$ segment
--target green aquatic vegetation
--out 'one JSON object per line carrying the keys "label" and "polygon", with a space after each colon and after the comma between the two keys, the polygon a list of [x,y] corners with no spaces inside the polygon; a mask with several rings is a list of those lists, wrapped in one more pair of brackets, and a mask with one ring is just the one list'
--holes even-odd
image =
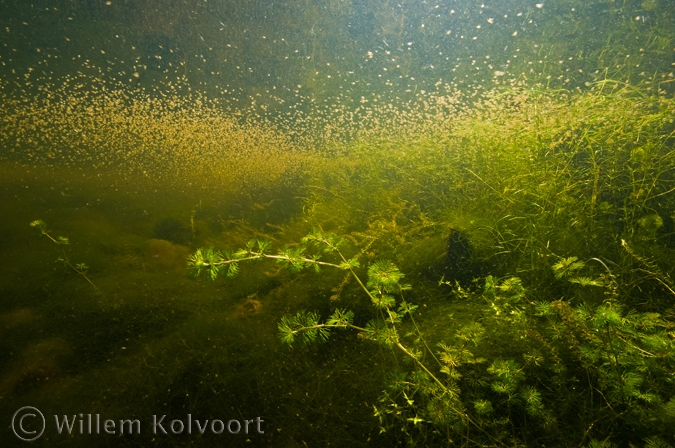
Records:
{"label": "green aquatic vegetation", "polygon": [[[332,234],[324,234],[319,231],[315,231],[303,238],[302,243],[294,247],[287,246],[283,248],[275,255],[269,253],[271,242],[266,240],[250,240],[245,247],[234,252],[230,251],[219,252],[212,247],[201,248],[189,257],[187,266],[190,273],[195,276],[199,276],[203,272],[207,272],[211,279],[215,280],[225,269],[226,276],[233,277],[239,272],[239,263],[249,261],[268,259],[274,260],[285,268],[293,272],[297,272],[309,267],[318,272],[321,266],[327,266],[347,270],[358,267],[358,260],[354,258],[347,260],[338,250],[338,246],[344,242]],[[342,261],[338,264],[318,260],[322,253],[312,254],[306,254],[314,245],[318,245],[324,253],[338,252]]]}
{"label": "green aquatic vegetation", "polygon": [[571,275],[576,271],[584,267],[586,263],[579,261],[577,257],[569,257],[560,260],[560,261],[552,266],[553,270],[557,279],[567,278]]}
{"label": "green aquatic vegetation", "polygon": [[[402,355],[401,362],[384,361],[385,387],[373,410],[382,432],[416,443],[438,444],[457,439],[465,446],[479,444],[505,446],[514,443],[529,445],[553,440],[562,445],[593,443],[593,436],[629,437],[631,433],[644,434],[648,427],[656,438],[644,442],[652,445],[661,436],[666,437],[675,416],[675,387],[670,380],[675,369],[675,324],[656,313],[631,311],[617,301],[621,287],[618,278],[597,258],[605,273],[597,274],[576,257],[561,258],[551,268],[557,281],[572,285],[568,292],[579,304],[569,304],[566,297],[551,301],[533,296],[520,278],[512,276],[500,279],[488,275],[481,290],[462,290],[462,300],[486,303],[479,320],[459,327],[450,338],[445,332],[433,351],[423,323],[415,318],[417,307],[403,297],[413,287],[403,282],[405,276],[391,260],[377,260],[368,264],[365,281],[359,274],[362,270],[358,257],[347,258],[341,248],[345,240],[335,235],[315,230],[294,246],[282,248],[276,255],[270,253],[270,243],[255,240],[236,252],[217,253],[214,249],[199,249],[188,261],[195,275],[205,271],[215,280],[224,267],[270,258],[293,272],[328,267],[347,271],[370,301],[372,317],[363,325],[357,324],[354,311],[336,307],[326,318],[317,312],[302,310],[293,315],[285,315],[278,324],[279,339],[286,345],[323,343],[329,339],[332,331],[352,329],[361,337]],[[604,300],[598,301],[595,293],[586,294],[592,287],[605,289]],[[321,261],[322,255],[332,255],[337,261]]]}
{"label": "green aquatic vegetation", "polygon": [[[236,275],[243,263],[271,259],[293,272],[331,268],[342,270],[346,279],[334,289],[336,298],[355,284],[366,303],[319,312],[303,310],[284,316],[278,324],[280,340],[292,346],[326,342],[333,332],[350,330],[383,348],[382,368],[385,385],[373,411],[383,433],[412,444],[431,446],[445,444],[507,446],[523,445],[584,446],[594,439],[641,444],[646,433],[673,443],[669,428],[673,423],[674,325],[668,309],[673,289],[665,234],[674,205],[673,200],[672,100],[643,94],[627,86],[607,80],[580,94],[512,88],[477,102],[474,108],[458,114],[451,127],[439,126],[424,137],[354,145],[333,156],[311,176],[304,198],[304,212],[295,223],[301,227],[317,222],[339,234],[369,236],[369,248],[352,257],[341,237],[317,231],[274,253],[267,241],[254,240],[238,251],[199,250],[190,257],[189,270],[215,278]],[[445,259],[449,228],[461,230],[473,248],[470,257],[482,266],[473,282],[458,285],[453,277],[431,269]],[[467,306],[468,316],[444,318],[434,305],[422,309],[422,297],[436,304],[446,296]]]}
{"label": "green aquatic vegetation", "polygon": [[[339,328],[352,328],[364,333],[367,338],[384,342],[389,345],[394,345],[417,362],[417,357],[401,344],[396,327],[402,320],[404,316],[412,313],[416,307],[402,300],[396,309],[397,300],[394,295],[410,289],[409,285],[400,283],[404,276],[394,264],[385,260],[374,261],[368,268],[368,279],[365,283],[354,271],[361,265],[356,257],[347,258],[340,249],[345,240],[331,233],[314,230],[302,239],[301,243],[293,247],[287,246],[279,250],[277,255],[269,254],[271,244],[267,241],[251,240],[246,247],[233,252],[222,253],[210,248],[200,248],[188,258],[188,269],[198,277],[204,270],[210,278],[215,280],[226,265],[228,277],[236,275],[239,263],[264,259],[272,259],[293,273],[309,268],[319,273],[320,267],[331,267],[349,272],[365,293],[379,313],[379,319],[372,320],[364,327],[359,327],[353,324],[353,313],[339,308],[323,323],[319,323],[319,314],[302,311],[294,316],[285,316],[279,325],[280,338],[290,346],[299,335],[305,343],[328,339],[330,329]],[[321,254],[336,254],[339,260],[337,263],[320,261]],[[232,265],[237,267],[232,272]]]}
{"label": "green aquatic vegetation", "polygon": [[663,219],[657,214],[653,213],[643,217],[638,220],[638,222],[642,230],[646,233],[645,238],[654,240],[656,237],[656,233],[663,225]]}
{"label": "green aquatic vegetation", "polygon": [[[403,300],[402,293],[410,289],[410,285],[401,283],[404,275],[392,262],[385,260],[374,261],[369,267],[367,282],[363,281],[355,271],[360,265],[358,259],[345,257],[339,247],[345,240],[335,235],[315,230],[302,239],[301,243],[292,248],[287,247],[280,250],[278,255],[268,254],[269,243],[252,240],[245,248],[224,256],[211,248],[198,250],[188,259],[188,265],[194,275],[206,270],[212,279],[216,279],[224,266],[268,258],[276,261],[284,267],[294,272],[310,267],[318,271],[319,267],[326,266],[349,271],[371,302],[376,317],[368,321],[365,326],[354,325],[354,312],[338,308],[322,323],[319,313],[302,311],[294,315],[285,315],[278,325],[280,340],[290,346],[300,337],[304,344],[327,341],[331,330],[348,328],[358,331],[361,337],[400,352],[417,367],[415,377],[418,384],[434,394],[433,400],[457,421],[461,426],[469,425],[482,432],[481,427],[464,410],[460,403],[453,400],[442,400],[443,396],[456,396],[456,385],[452,382],[445,381],[432,371],[425,361],[425,350],[437,359],[423,340],[423,336],[413,317],[417,306]],[[411,334],[423,345],[422,349],[405,344],[401,335],[402,320],[409,315],[413,328]],[[305,255],[312,249],[318,249],[324,253],[334,253],[340,259],[340,263],[334,263],[319,261],[320,254]],[[467,342],[479,338],[480,327],[466,329],[462,335],[474,333],[472,336],[463,336]],[[416,417],[411,420],[416,424],[424,420]],[[386,411],[375,406],[376,414]]]}
{"label": "green aquatic vegetation", "polygon": [[637,254],[630,246],[627,241],[622,239],[621,242],[622,247],[633,259],[639,263],[639,267],[633,269],[634,271],[646,274],[648,279],[653,279],[663,286],[671,294],[675,297],[675,287],[669,275],[665,272],[651,259]]}
{"label": "green aquatic vegetation", "polygon": [[[555,376],[538,378],[550,390],[557,390],[561,395],[557,398],[566,406],[575,407],[588,425],[587,435],[594,429],[606,434],[618,432],[620,427],[645,429],[646,418],[667,426],[669,418],[662,407],[674,392],[670,378],[675,367],[675,346],[672,341],[673,323],[665,320],[659,314],[628,311],[616,301],[614,285],[599,281],[592,286],[604,286],[609,292],[608,299],[596,306],[592,301],[573,307],[563,299],[550,302],[540,302],[526,307],[525,319],[521,322],[519,330],[531,340],[536,341],[546,355],[542,364],[557,372]],[[568,423],[569,416],[555,415],[559,423]],[[577,383],[576,391],[570,391],[569,384]],[[584,285],[573,278],[569,282]],[[546,317],[544,322],[536,317]],[[499,385],[506,392],[506,386]]]}
{"label": "green aquatic vegetation", "polygon": [[562,258],[556,263],[552,267],[553,272],[556,279],[565,279],[572,283],[578,284],[582,286],[605,286],[603,279],[595,279],[588,277],[581,276],[577,277],[571,277],[576,274],[578,270],[583,269],[586,265],[584,261],[579,261],[577,257],[568,257],[566,258]]}
{"label": "green aquatic vegetation", "polygon": [[30,223],[30,226],[38,229],[41,235],[45,236],[60,247],[61,254],[56,261],[62,263],[81,276],[98,292],[101,292],[98,288],[90,279],[87,275],[89,268],[84,262],[72,264],[65,250],[65,246],[70,244],[69,238],[61,236],[55,238],[51,236],[45,222],[41,220],[35,220]]}

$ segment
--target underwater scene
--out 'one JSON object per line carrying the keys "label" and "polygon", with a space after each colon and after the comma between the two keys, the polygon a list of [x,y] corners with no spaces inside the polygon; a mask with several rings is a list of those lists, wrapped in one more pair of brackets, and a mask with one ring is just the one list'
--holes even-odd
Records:
{"label": "underwater scene", "polygon": [[0,445],[48,447],[675,447],[675,2],[667,0],[0,0]]}

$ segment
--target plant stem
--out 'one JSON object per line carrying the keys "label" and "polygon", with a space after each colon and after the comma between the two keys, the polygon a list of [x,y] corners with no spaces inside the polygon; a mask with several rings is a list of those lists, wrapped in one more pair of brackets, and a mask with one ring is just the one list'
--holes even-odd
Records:
{"label": "plant stem", "polygon": [[62,261],[74,271],[85,279],[97,292],[101,292],[99,288],[94,284],[82,270],[77,268],[71,264],[63,247],[63,243],[54,238],[45,231],[45,229],[40,229],[42,234],[49,238],[52,241],[58,245],[62,253]]}

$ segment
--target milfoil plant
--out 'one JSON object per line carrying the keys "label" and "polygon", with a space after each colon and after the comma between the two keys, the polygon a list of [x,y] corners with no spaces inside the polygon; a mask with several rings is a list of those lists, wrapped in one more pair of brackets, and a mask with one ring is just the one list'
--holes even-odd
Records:
{"label": "milfoil plant", "polygon": [[[361,266],[357,257],[348,258],[340,249],[345,240],[334,234],[315,229],[293,247],[284,247],[275,254],[270,253],[271,243],[265,240],[252,240],[243,248],[236,251],[217,251],[212,247],[200,248],[188,258],[188,270],[194,276],[205,275],[214,280],[223,274],[231,278],[239,272],[239,263],[267,259],[273,260],[292,272],[297,272],[307,268],[319,272],[322,266],[347,271],[356,281],[366,297],[370,299],[375,316],[362,327],[354,324],[354,312],[339,307],[324,321],[317,312],[303,310],[294,315],[284,315],[278,325],[280,340],[289,347],[298,341],[307,344],[327,341],[333,329],[352,329],[358,332],[362,338],[378,343],[397,351],[412,361],[416,367],[410,375],[419,387],[423,388],[444,411],[451,414],[460,433],[467,425],[489,436],[481,427],[464,409],[459,399],[459,389],[453,376],[455,360],[449,353],[455,353],[454,349],[442,345],[440,359],[431,351],[414,319],[413,314],[417,306],[404,300],[403,292],[412,289],[410,285],[402,282],[404,275],[395,264],[387,260],[378,260],[371,262],[367,269],[367,279],[363,279],[355,272]],[[459,331],[465,342],[456,354],[465,362],[476,362],[467,346],[469,342],[477,343],[484,331],[478,323]],[[375,406],[375,415],[380,417],[382,431],[386,431],[388,425],[385,416],[392,413],[390,399],[385,391],[379,406]],[[405,343],[401,335],[401,325],[407,316],[413,329],[407,336],[414,335],[416,343],[412,346]],[[428,421],[413,410],[414,415],[409,419],[413,425]],[[425,351],[440,365],[434,367],[425,363]],[[328,262],[321,259],[325,254],[336,258],[335,262]],[[396,372],[391,379],[394,384],[402,378]]]}
{"label": "milfoil plant", "polygon": [[[383,432],[387,432],[413,446],[447,444],[466,446],[570,446],[613,446],[610,439],[620,440],[633,434],[653,434],[643,442],[650,448],[671,446],[665,438],[675,419],[675,324],[655,313],[637,313],[619,305],[620,281],[599,258],[584,262],[575,257],[561,258],[550,267],[565,296],[553,299],[532,297],[519,277],[483,278],[483,286],[470,292],[455,285],[452,294],[458,301],[468,301],[477,312],[474,321],[462,327],[451,320],[447,324],[461,327],[453,333],[444,332],[433,351],[414,316],[417,307],[403,296],[412,287],[403,282],[404,274],[389,260],[377,260],[362,268],[357,256],[347,257],[342,250],[344,238],[315,229],[295,246],[283,248],[273,255],[269,241],[253,240],[240,250],[219,252],[213,248],[198,249],[188,260],[189,271],[198,276],[204,274],[214,280],[222,275],[235,277],[242,262],[270,259],[295,273],[308,268],[320,273],[322,267],[347,271],[370,301],[373,313],[364,326],[355,325],[353,311],[337,307],[325,320],[317,312],[303,311],[282,317],[278,325],[280,339],[285,344],[325,342],[334,329],[353,329],[362,337],[396,352],[411,362],[385,368],[386,386],[373,410]],[[598,275],[586,265],[589,261],[602,268]]]}

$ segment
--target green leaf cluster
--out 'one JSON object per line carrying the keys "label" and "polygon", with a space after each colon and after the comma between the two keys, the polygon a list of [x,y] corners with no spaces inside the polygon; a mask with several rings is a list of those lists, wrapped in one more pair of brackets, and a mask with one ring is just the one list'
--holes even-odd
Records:
{"label": "green leaf cluster", "polygon": [[281,257],[277,259],[277,262],[285,268],[292,272],[298,272],[310,266],[317,272],[319,271],[319,265],[314,262],[319,260],[320,256],[310,256],[309,258],[305,256],[306,246],[287,247],[279,250],[278,255]]}
{"label": "green leaf cluster", "polygon": [[525,299],[525,289],[520,278],[516,277],[510,277],[500,281],[491,276],[486,276],[483,293],[484,299],[489,303],[496,315],[507,321],[512,322],[520,320],[523,316]]}
{"label": "green leaf cluster", "polygon": [[569,257],[567,258],[562,258],[556,263],[552,267],[554,274],[557,279],[565,279],[575,274],[579,270],[585,266],[585,262],[579,261],[577,257]]}
{"label": "green leaf cluster", "polygon": [[400,282],[404,275],[395,264],[388,260],[379,260],[372,263],[368,269],[368,279],[367,283],[373,304],[378,308],[383,309],[393,308],[396,303],[396,299],[392,294],[400,293],[411,288],[409,284],[401,284]]}
{"label": "green leaf cluster", "polygon": [[319,229],[314,229],[302,239],[302,244],[309,245],[315,245],[323,249],[324,253],[331,253],[337,251],[343,244],[345,240],[341,237],[339,237],[335,234],[331,233],[325,233]]}
{"label": "green leaf cluster", "polygon": [[343,329],[353,326],[352,322],[354,317],[353,312],[337,308],[324,324],[320,324],[320,315],[316,312],[299,311],[296,315],[284,315],[278,325],[279,336],[281,341],[288,346],[292,346],[295,341],[299,337],[304,345],[324,342],[328,340],[331,328],[339,328]]}

